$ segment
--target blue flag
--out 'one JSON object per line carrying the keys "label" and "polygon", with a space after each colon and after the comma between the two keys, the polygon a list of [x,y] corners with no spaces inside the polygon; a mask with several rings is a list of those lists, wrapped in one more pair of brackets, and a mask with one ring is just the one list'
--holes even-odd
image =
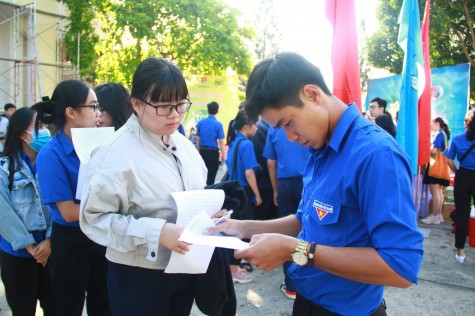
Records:
{"label": "blue flag", "polygon": [[400,26],[398,39],[398,43],[405,53],[404,62],[402,73],[402,81],[400,97],[400,104],[398,116],[397,134],[396,139],[410,157],[411,161],[411,168],[414,175],[417,175],[418,151],[418,100],[423,91],[425,82],[424,67],[421,38],[419,9],[417,0],[404,0],[402,6],[398,22]]}

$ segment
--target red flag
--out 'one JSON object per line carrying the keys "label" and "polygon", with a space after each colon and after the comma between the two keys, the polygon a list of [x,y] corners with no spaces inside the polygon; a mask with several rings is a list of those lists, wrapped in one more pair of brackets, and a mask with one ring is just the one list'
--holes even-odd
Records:
{"label": "red flag", "polygon": [[326,6],[325,11],[328,18],[333,27],[332,61],[333,75],[333,94],[347,104],[355,101],[361,112],[361,97],[360,74],[358,48],[357,31],[355,13],[354,0],[326,0]]}
{"label": "red flag", "polygon": [[418,103],[418,122],[419,142],[418,146],[419,150],[418,155],[418,165],[420,166],[429,162],[430,156],[430,150],[431,142],[430,144],[431,122],[431,100],[432,96],[431,89],[431,73],[429,51],[429,35],[430,13],[430,0],[427,0],[425,10],[423,21],[421,29],[422,46],[424,62],[425,86]]}

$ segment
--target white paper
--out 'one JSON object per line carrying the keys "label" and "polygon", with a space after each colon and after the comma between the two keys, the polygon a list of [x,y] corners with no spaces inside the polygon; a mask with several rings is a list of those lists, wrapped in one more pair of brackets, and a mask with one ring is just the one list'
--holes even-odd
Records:
{"label": "white paper", "polygon": [[108,141],[110,136],[114,133],[114,127],[104,127],[102,128],[72,128],[71,131],[72,140],[76,154],[78,155],[79,159],[82,163],[88,163],[92,152],[95,148],[100,146],[104,144]]}
{"label": "white paper", "polygon": [[76,193],[76,199],[80,201],[83,186],[87,173],[88,163],[93,150],[109,141],[114,132],[114,127],[104,127],[102,128],[72,128],[71,131],[72,140],[76,154],[77,154],[81,163],[78,174],[78,179]]}
{"label": "white paper", "polygon": [[217,247],[233,249],[243,249],[248,247],[250,245],[248,243],[244,242],[238,238],[233,236],[227,236],[220,234],[210,235],[206,235],[202,232],[207,228],[214,226],[214,222],[209,218],[205,211],[199,213],[188,223],[179,239],[180,240],[195,245],[199,245]]}
{"label": "white paper", "polygon": [[[204,211],[208,220],[212,223],[210,217],[220,211],[224,201],[224,191],[220,190],[195,190],[189,191],[175,192],[171,194],[177,209],[177,225],[187,226],[190,221],[200,212]],[[193,274],[206,273],[208,267],[215,247],[196,245],[189,245],[190,251],[183,255],[176,252],[172,252],[169,262],[164,272],[167,273],[184,273]]]}

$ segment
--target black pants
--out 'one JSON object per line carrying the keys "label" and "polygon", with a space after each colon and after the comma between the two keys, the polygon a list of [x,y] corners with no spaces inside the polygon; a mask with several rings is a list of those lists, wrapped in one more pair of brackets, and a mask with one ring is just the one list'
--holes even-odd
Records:
{"label": "black pants", "polygon": [[13,316],[34,316],[36,312],[37,300],[39,300],[44,316],[54,315],[51,291],[51,284],[48,272],[48,266],[44,268],[32,258],[17,257],[1,251],[0,255],[2,263],[1,276],[5,289],[6,300],[12,312]]}
{"label": "black pants", "polygon": [[467,228],[469,220],[471,207],[471,198],[475,199],[475,171],[467,169],[461,168],[456,172],[454,187],[454,198],[456,213],[456,226],[455,247],[458,249],[464,249],[467,235]]}
{"label": "black pants", "polygon": [[[334,313],[320,306],[315,304],[308,300],[304,298],[297,293],[297,296],[293,306],[293,311],[292,315],[295,316],[338,316],[339,314]],[[386,316],[386,308],[384,300],[381,304],[376,310],[376,311],[371,314],[371,316]]]}
{"label": "black pants", "polygon": [[259,220],[266,220],[273,219],[277,218],[277,206],[275,206],[273,198],[273,192],[272,188],[260,188],[259,186],[259,190],[261,197],[263,203],[259,206],[255,206],[253,210],[254,219]]}
{"label": "black pants", "polygon": [[215,180],[216,176],[219,166],[219,152],[216,150],[200,149],[200,155],[201,155],[208,170],[207,179],[207,185],[215,184]]}
{"label": "black pants", "polygon": [[186,316],[190,314],[194,299],[195,283],[195,276],[191,274],[167,274],[160,270],[147,269],[109,262],[108,280],[109,294],[112,311],[113,316],[128,316],[132,315],[149,316]]}
{"label": "black pants", "polygon": [[81,316],[87,291],[87,314],[90,316],[106,316],[111,314],[109,306],[107,290],[107,261],[105,257],[105,247],[96,244],[83,234],[79,227],[69,227],[53,223],[51,241],[50,272],[52,285],[53,301],[58,315],[71,316]]}

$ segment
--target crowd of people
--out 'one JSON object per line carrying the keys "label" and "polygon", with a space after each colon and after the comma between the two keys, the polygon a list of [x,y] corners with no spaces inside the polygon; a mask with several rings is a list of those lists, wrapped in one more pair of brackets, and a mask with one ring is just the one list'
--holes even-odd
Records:
{"label": "crowd of people", "polygon": [[[384,286],[408,287],[416,282],[423,256],[423,237],[417,227],[417,214],[412,197],[412,179],[409,157],[395,141],[395,122],[386,110],[387,102],[379,98],[371,100],[367,119],[363,117],[355,104],[345,104],[329,92],[319,69],[296,53],[280,53],[257,64],[249,77],[244,100],[225,134],[223,125],[216,117],[220,107],[215,100],[207,104],[208,117],[200,121],[185,135],[183,120],[193,103],[184,76],[175,64],[163,58],[149,58],[141,62],[134,74],[130,91],[119,83],[105,83],[93,88],[80,80],[64,80],[57,85],[52,95],[30,107],[5,106],[5,127],[0,133],[4,147],[0,159],[0,199],[3,206],[0,215],[0,245],[1,275],[8,303],[14,315],[35,315],[37,299],[45,315],[81,315],[86,302],[87,315],[189,315],[194,301],[206,315],[234,315],[236,311],[234,283],[251,283],[253,267],[265,270],[283,267],[281,289],[286,298],[294,299],[293,315],[385,315]],[[176,224],[177,212],[170,202],[170,193],[211,188],[216,182],[239,187],[241,203],[230,218],[204,232],[236,236],[249,242],[248,248],[237,251],[216,248],[206,274],[169,274],[164,272],[172,253],[187,254],[190,245],[179,240],[183,227]],[[465,117],[466,133],[454,136],[449,146],[450,130],[441,117],[433,119],[432,155],[447,157],[446,166],[455,172],[455,203],[457,211],[456,260],[463,263],[471,196],[475,196],[475,127],[474,110]],[[76,196],[80,162],[72,141],[72,128],[114,127],[115,132],[109,142],[93,151],[79,201]],[[437,178],[432,172],[437,168],[431,163],[425,175],[433,197],[433,212],[423,223],[437,225],[441,220],[441,186],[448,185],[448,180]],[[227,172],[223,179],[215,179],[220,164],[226,164]],[[226,213],[224,209],[212,216],[217,218]],[[387,193],[375,195],[374,188]]]}

